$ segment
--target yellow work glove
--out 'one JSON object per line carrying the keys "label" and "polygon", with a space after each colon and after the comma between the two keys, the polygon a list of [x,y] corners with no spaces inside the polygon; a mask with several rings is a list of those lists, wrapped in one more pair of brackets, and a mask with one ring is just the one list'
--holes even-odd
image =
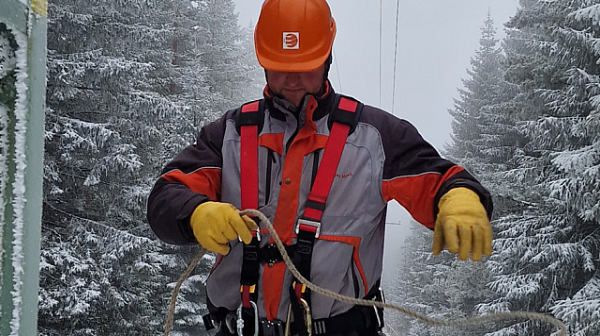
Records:
{"label": "yellow work glove", "polygon": [[196,207],[190,219],[190,224],[196,239],[207,250],[225,255],[229,253],[230,248],[228,242],[239,237],[244,243],[248,244],[252,239],[252,231],[257,229],[256,223],[246,215],[240,216],[239,212],[233,205],[226,203],[208,201],[203,203]]}
{"label": "yellow work glove", "polygon": [[441,197],[438,206],[439,211],[435,225],[432,252],[436,256],[446,247],[450,253],[458,253],[459,259],[464,260],[468,259],[470,253],[473,261],[478,261],[482,259],[482,254],[491,255],[492,249],[492,229],[485,209],[481,203],[478,195],[470,189],[464,188],[453,188]]}

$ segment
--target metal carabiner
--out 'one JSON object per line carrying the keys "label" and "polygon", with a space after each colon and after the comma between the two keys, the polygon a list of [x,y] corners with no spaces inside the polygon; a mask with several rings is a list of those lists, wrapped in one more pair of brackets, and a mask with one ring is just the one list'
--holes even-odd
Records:
{"label": "metal carabiner", "polygon": [[286,319],[286,323],[285,327],[284,336],[289,336],[290,334],[291,317],[292,307],[291,302],[288,307],[287,317]]}
{"label": "metal carabiner", "polygon": [[[304,322],[306,326],[307,330],[308,336],[312,336],[312,318],[310,308],[306,300],[301,298],[300,301],[303,307],[305,313],[304,316]],[[290,334],[290,327],[292,314],[292,304],[290,303],[288,308],[286,325],[285,327],[285,331],[284,335],[289,336]]]}
{"label": "metal carabiner", "polygon": [[310,308],[306,300],[302,298],[301,297],[300,301],[304,309],[305,314],[304,315],[304,322],[306,326],[307,330],[308,336],[312,336],[312,318]]}
{"label": "metal carabiner", "polygon": [[[243,335],[244,323],[243,315],[242,311],[243,305],[241,303],[237,310],[237,318],[238,316],[236,323],[237,328],[237,332],[239,336],[245,336]],[[254,316],[255,320],[254,327],[254,335],[252,336],[258,336],[259,326],[258,314],[258,310],[256,304],[252,301],[250,301],[251,305],[254,310]]]}

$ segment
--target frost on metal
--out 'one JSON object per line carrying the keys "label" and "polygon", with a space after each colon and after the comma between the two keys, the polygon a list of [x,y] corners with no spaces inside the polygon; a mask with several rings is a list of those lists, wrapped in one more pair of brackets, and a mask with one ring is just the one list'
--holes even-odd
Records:
{"label": "frost on metal", "polygon": [[[10,94],[2,92],[2,100],[0,100],[0,242],[3,242],[4,236],[5,211],[6,207],[5,202],[7,198],[6,194],[8,179],[8,167],[7,154],[9,150],[8,136],[9,114],[9,107],[13,107],[10,101]],[[11,47],[11,39],[12,34],[5,28],[0,31],[0,76],[5,90],[9,90],[12,80],[8,77],[11,77],[16,67],[16,57]],[[0,247],[0,269],[3,269],[4,251],[3,243]],[[0,288],[3,286],[2,277],[0,277]],[[0,301],[0,312],[2,307]]]}
{"label": "frost on metal", "polygon": [[[4,230],[6,202],[12,202],[13,218],[8,219],[12,225],[13,232],[11,261],[13,270],[12,289],[11,293],[13,306],[12,320],[10,321],[11,335],[19,335],[24,270],[23,263],[24,210],[26,201],[25,192],[26,142],[28,98],[28,73],[27,69],[28,43],[27,36],[23,33],[9,28],[0,34],[0,78],[11,76],[15,77],[14,89],[9,85],[8,90],[14,90],[14,106],[9,106],[13,98],[7,98],[7,102],[0,102],[0,221],[3,225],[0,229],[0,241],[4,240]],[[14,160],[15,172],[13,185],[9,186],[8,168],[9,160]],[[10,123],[14,124],[14,138],[14,146],[12,154],[11,151],[8,132]],[[12,189],[12,197],[8,199],[7,194],[8,187]],[[11,37],[15,39],[11,46]],[[1,251],[3,260],[5,251]],[[5,97],[12,97],[8,93]],[[8,278],[2,281],[10,281]]]}

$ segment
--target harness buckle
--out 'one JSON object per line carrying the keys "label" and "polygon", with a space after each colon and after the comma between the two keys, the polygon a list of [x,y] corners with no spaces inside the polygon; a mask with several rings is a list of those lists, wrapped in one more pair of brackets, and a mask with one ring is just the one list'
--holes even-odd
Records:
{"label": "harness buckle", "polygon": [[[243,332],[244,328],[244,321],[242,309],[243,309],[243,304],[240,304],[240,305],[237,310],[237,321],[236,319],[237,332],[239,336],[244,336]],[[258,316],[258,310],[256,305],[253,301],[249,301],[254,311],[254,332],[253,336],[258,336],[259,321]]]}
{"label": "harness buckle", "polygon": [[272,244],[269,244],[261,249],[262,255],[264,259],[263,260],[271,267],[277,262],[282,261],[282,257],[276,245]]}
{"label": "harness buckle", "polygon": [[260,227],[257,227],[256,232],[256,237],[259,243],[261,240],[261,236]]}
{"label": "harness buckle", "polygon": [[311,220],[304,218],[299,218],[295,230],[295,234],[299,234],[300,230],[302,230],[312,232],[315,234],[315,238],[318,238],[320,234],[321,224],[320,222]]}
{"label": "harness buckle", "polygon": [[[261,236],[260,227],[257,227],[256,231],[255,229],[256,235],[253,235],[253,237],[256,237],[258,242],[262,241],[261,240]],[[243,242],[241,238],[241,237],[238,236],[238,240],[239,242]]]}

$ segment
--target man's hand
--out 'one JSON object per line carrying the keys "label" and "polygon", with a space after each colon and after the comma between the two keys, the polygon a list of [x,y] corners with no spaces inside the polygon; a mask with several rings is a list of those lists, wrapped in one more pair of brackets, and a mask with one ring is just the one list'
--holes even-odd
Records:
{"label": "man's hand", "polygon": [[190,225],[198,242],[207,250],[225,255],[229,253],[230,248],[227,242],[237,239],[239,236],[243,242],[247,244],[252,240],[252,231],[257,229],[256,223],[246,215],[240,216],[239,212],[232,204],[217,202],[211,202],[210,201],[201,204],[195,209],[190,219]]}
{"label": "man's hand", "polygon": [[487,216],[487,212],[481,203],[478,195],[469,189],[465,188],[456,188],[449,191],[441,197],[438,205],[439,211],[435,225],[432,253],[437,256],[446,246],[449,252],[458,254],[459,259],[464,260],[468,259],[470,253],[473,261],[479,261],[482,257],[482,253],[489,256],[492,251],[492,228]]}

